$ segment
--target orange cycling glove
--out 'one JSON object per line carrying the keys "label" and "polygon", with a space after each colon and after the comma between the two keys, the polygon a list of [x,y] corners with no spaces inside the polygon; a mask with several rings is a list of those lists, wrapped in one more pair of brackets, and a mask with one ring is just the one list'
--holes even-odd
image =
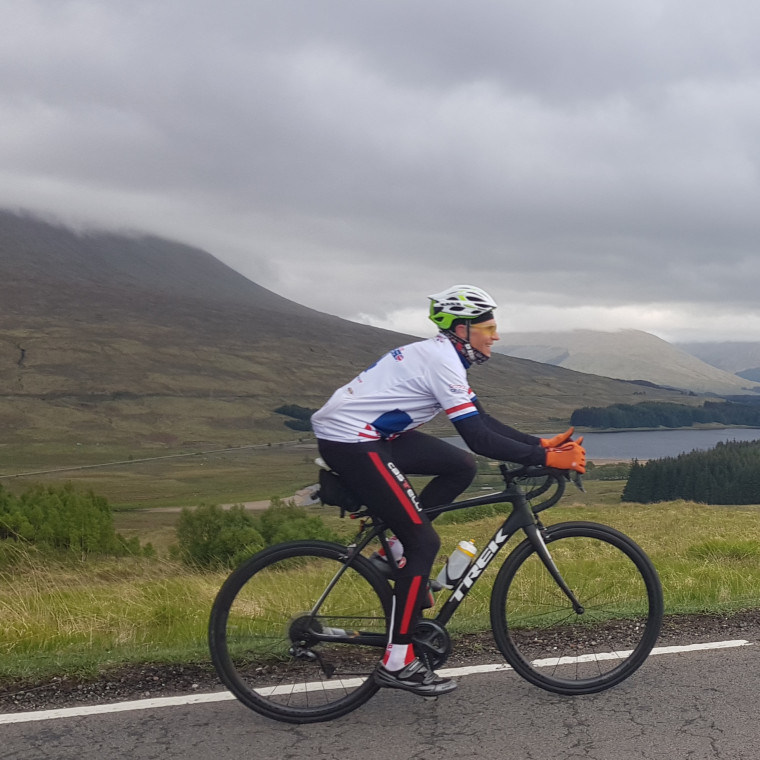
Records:
{"label": "orange cycling glove", "polygon": [[567,442],[572,436],[574,432],[574,427],[570,427],[568,430],[549,439],[543,438],[540,439],[541,446],[546,449],[558,447]]}
{"label": "orange cycling glove", "polygon": [[582,474],[585,473],[586,455],[585,449],[580,445],[583,439],[582,437],[575,441],[570,441],[558,447],[547,449],[546,454],[546,465],[553,468],[569,470],[568,469],[574,470]]}

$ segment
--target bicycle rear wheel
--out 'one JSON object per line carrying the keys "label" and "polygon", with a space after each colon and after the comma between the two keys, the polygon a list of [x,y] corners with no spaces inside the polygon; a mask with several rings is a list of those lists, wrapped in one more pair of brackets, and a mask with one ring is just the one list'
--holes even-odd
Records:
{"label": "bicycle rear wheel", "polygon": [[592,523],[572,522],[549,526],[544,535],[547,547],[561,575],[584,609],[579,615],[551,576],[529,540],[525,540],[511,553],[498,573],[491,596],[491,622],[497,645],[515,671],[531,683],[552,692],[570,695],[596,693],[620,683],[642,665],[656,642],[663,616],[663,597],[658,575],[650,560],[637,544],[623,534],[609,527]]}
{"label": "bicycle rear wheel", "polygon": [[[378,690],[371,676],[385,645],[392,594],[390,586],[365,558],[358,555],[346,569],[347,549],[341,545],[318,541],[295,541],[268,548],[245,562],[228,577],[214,601],[209,624],[209,643],[212,660],[223,682],[241,702],[268,718],[295,723],[317,722],[336,718],[360,706]],[[318,602],[340,569],[345,570],[318,606]]]}

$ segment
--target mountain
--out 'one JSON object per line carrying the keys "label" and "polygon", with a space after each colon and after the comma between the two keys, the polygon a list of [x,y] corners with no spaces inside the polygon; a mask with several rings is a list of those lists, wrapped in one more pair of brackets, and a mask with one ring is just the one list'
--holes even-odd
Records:
{"label": "mountain", "polygon": [[[0,450],[21,446],[68,451],[77,443],[109,445],[131,451],[145,447],[182,448],[213,444],[231,446],[296,438],[275,409],[288,403],[316,409],[337,386],[349,380],[388,349],[416,338],[355,323],[313,310],[281,297],[238,274],[205,251],[156,237],[95,231],[79,232],[38,218],[0,211],[0,427],[3,431]],[[470,373],[472,381],[487,408],[497,416],[523,429],[539,432],[561,428],[576,407],[642,400],[690,400],[679,393],[611,380],[517,358],[498,356]],[[442,419],[427,429],[450,432],[452,427]]]}
{"label": "mountain", "polygon": [[760,342],[742,341],[727,341],[725,342],[699,342],[675,344],[681,349],[711,365],[749,380],[760,382]]}
{"label": "mountain", "polygon": [[736,395],[760,392],[760,386],[710,365],[690,354],[651,334],[636,330],[609,332],[586,330],[564,332],[540,333],[504,333],[496,349],[511,356],[526,358],[587,373],[629,380],[642,380],[662,386],[718,395]]}

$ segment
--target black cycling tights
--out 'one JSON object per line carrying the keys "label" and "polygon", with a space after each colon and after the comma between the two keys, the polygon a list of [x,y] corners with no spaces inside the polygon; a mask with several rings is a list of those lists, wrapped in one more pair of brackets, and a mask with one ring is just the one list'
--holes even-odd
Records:
{"label": "black cycling tights", "polygon": [[[469,486],[476,473],[475,457],[467,451],[437,438],[415,431],[409,431],[392,440],[355,443],[342,443],[318,440],[320,454],[327,464],[341,476],[348,487],[359,496],[370,512],[382,519],[402,542],[406,564],[399,572],[395,585],[393,622],[390,642],[402,644],[410,643],[427,589],[427,583],[433,563],[440,547],[440,540],[429,519],[418,509],[451,502]],[[417,497],[405,475],[435,475]]]}

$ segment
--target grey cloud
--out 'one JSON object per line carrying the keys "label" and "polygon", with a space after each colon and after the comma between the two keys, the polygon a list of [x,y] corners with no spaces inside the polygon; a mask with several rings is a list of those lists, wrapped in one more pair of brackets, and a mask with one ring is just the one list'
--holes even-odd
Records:
{"label": "grey cloud", "polygon": [[[760,56],[756,42],[760,8],[748,1],[542,2],[391,0],[381,3],[160,0],[18,3],[0,0],[2,16],[13,21],[0,34],[0,104],[4,113],[4,140],[0,147],[0,201],[117,222],[202,245],[262,284],[306,304],[347,315],[371,311],[391,313],[411,305],[432,279],[483,279],[502,291],[598,305],[700,302],[759,310],[754,285],[759,278]],[[315,292],[312,276],[329,269],[339,295]],[[393,292],[380,306],[367,305],[367,291],[376,293],[380,284]]]}

